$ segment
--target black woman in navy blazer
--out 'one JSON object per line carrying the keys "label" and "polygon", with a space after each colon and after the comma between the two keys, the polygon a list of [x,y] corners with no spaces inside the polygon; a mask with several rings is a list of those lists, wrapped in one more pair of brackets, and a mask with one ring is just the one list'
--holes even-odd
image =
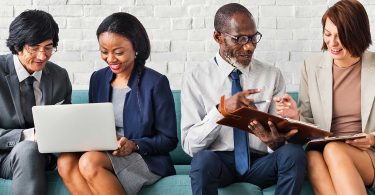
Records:
{"label": "black woman in navy blazer", "polygon": [[173,97],[167,77],[149,68],[145,67],[145,63],[150,54],[150,44],[147,33],[138,19],[129,14],[119,12],[108,16],[99,26],[96,34],[99,42],[101,59],[109,66],[93,73],[90,80],[89,95],[89,103],[113,102],[114,106],[118,149],[111,151],[90,151],[83,153],[62,153],[58,159],[58,167],[59,173],[70,193],[75,194],[125,194],[129,195],[138,194],[142,186],[152,184],[161,178],[176,173],[169,154],[178,144],[176,117]]}
{"label": "black woman in navy blazer", "polygon": [[[174,102],[168,79],[163,75],[149,68],[144,68],[141,74],[135,69],[132,73],[128,84],[132,90],[126,95],[124,110],[125,114],[123,119],[124,123],[124,136],[134,141],[139,147],[139,152],[147,163],[151,171],[156,173],[161,176],[165,176],[175,174],[169,154],[177,145],[177,129]],[[89,98],[89,103],[110,102],[110,97],[112,89],[111,84],[113,77],[112,71],[108,67],[95,72],[92,76],[90,81]]]}

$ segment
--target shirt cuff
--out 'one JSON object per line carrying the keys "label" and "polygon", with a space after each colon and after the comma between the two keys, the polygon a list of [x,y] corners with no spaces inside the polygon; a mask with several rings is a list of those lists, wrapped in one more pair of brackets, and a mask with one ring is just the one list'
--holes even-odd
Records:
{"label": "shirt cuff", "polygon": [[213,106],[211,110],[208,113],[206,118],[209,120],[214,121],[215,123],[219,120],[225,117],[219,112],[220,111],[216,108],[216,104],[215,106]]}
{"label": "shirt cuff", "polygon": [[269,147],[267,145],[267,152],[269,153],[273,153],[275,151],[273,150]]}
{"label": "shirt cuff", "polygon": [[27,140],[28,141],[35,141],[35,133],[34,128],[31,128],[23,130],[22,135],[21,141]]}
{"label": "shirt cuff", "polygon": [[200,126],[204,125],[205,127],[200,129],[199,135],[196,135],[196,142],[200,143],[209,137],[211,138],[214,137],[216,138],[218,133],[221,128],[217,128],[219,124],[217,124],[217,121],[223,118],[223,116],[216,108],[214,105],[204,118],[199,124],[195,124],[198,126]]}

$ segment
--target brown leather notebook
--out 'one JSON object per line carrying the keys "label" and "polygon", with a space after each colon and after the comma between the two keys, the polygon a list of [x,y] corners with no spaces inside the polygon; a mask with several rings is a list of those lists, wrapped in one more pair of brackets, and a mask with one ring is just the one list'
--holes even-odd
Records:
{"label": "brown leather notebook", "polygon": [[253,133],[248,127],[249,121],[256,120],[262,124],[264,128],[270,131],[268,124],[268,121],[272,121],[278,130],[280,132],[284,133],[289,131],[293,129],[298,129],[298,133],[288,140],[289,142],[293,143],[304,144],[311,140],[319,138],[323,138],[332,135],[330,132],[320,129],[316,126],[312,124],[306,123],[299,121],[283,118],[276,116],[247,107],[243,107],[238,109],[231,113],[223,112],[224,118],[216,122],[219,124],[228,126],[233,127],[244,130],[250,133]]}

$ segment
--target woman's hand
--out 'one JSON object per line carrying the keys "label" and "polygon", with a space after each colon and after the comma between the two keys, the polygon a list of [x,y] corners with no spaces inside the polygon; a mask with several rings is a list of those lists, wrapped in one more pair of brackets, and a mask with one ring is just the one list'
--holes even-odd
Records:
{"label": "woman's hand", "polygon": [[357,136],[363,135],[367,137],[361,138],[360,138],[352,140],[347,140],[346,143],[358,148],[362,150],[367,150],[371,147],[375,145],[375,139],[374,135],[371,134],[361,133],[356,135],[359,135]]}
{"label": "woman's hand", "polygon": [[292,119],[299,120],[299,115],[297,105],[293,98],[287,94],[281,97],[274,97],[273,99],[276,104],[276,110],[278,115],[282,117],[290,118]]}
{"label": "woman's hand", "polygon": [[128,139],[125,137],[118,137],[118,149],[114,150],[112,154],[115,156],[126,156],[132,153],[137,150],[137,146],[136,145],[133,141]]}

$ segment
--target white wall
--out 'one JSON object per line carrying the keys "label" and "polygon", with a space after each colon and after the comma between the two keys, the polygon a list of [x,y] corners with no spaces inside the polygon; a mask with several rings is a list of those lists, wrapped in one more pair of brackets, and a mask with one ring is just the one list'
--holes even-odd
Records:
{"label": "white wall", "polygon": [[[259,31],[264,35],[256,51],[255,57],[278,67],[282,70],[287,83],[287,91],[298,90],[299,76],[299,70],[304,58],[314,52],[319,52],[322,43],[321,38],[322,37],[320,20],[328,5],[333,5],[337,1],[321,0],[236,0],[232,1],[224,0],[0,0],[0,54],[9,53],[5,43],[8,33],[8,28],[11,21],[25,9],[42,9],[52,14],[60,27],[60,40],[57,53],[50,59],[68,70],[74,89],[87,89],[89,78],[92,72],[106,65],[99,58],[98,46],[95,34],[97,27],[104,18],[114,12],[123,11],[128,12],[139,18],[146,28],[151,40],[152,52],[147,65],[168,76],[172,89],[179,89],[182,76],[185,71],[199,63],[204,63],[216,53],[218,48],[212,37],[213,29],[213,18],[216,11],[221,5],[231,2],[236,2],[245,5],[253,14],[257,22]],[[375,0],[362,0],[370,18],[372,34],[375,38]],[[369,50],[374,50],[373,45]]]}

